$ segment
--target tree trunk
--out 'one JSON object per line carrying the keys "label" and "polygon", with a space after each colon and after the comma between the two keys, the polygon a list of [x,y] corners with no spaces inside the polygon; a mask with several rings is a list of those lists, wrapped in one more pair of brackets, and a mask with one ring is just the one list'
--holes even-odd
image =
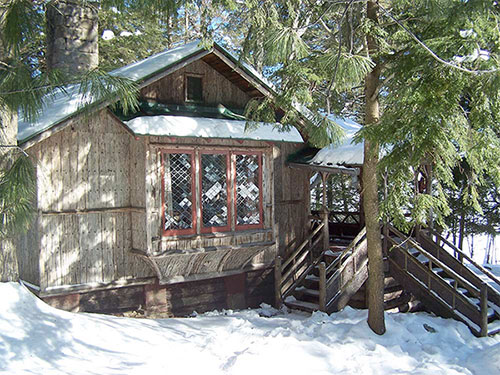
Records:
{"label": "tree trunk", "polygon": [[[380,235],[378,189],[377,178],[377,168],[379,147],[377,143],[371,142],[365,139],[364,146],[363,178],[364,194],[363,200],[366,225],[369,275],[368,280],[368,324],[375,333],[380,335],[385,333],[384,308],[384,279],[382,245]],[[376,126],[379,120],[379,102],[378,98],[380,71],[380,65],[377,64],[373,70],[365,77],[365,126]],[[378,4],[374,1],[367,1],[367,16],[371,21],[378,22]],[[373,55],[377,50],[377,45],[375,39],[367,34],[368,55]]]}

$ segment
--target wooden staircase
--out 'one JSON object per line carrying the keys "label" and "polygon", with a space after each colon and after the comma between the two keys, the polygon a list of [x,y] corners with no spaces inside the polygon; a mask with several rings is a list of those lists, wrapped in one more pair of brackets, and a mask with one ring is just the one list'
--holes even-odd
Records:
{"label": "wooden staircase", "polygon": [[[388,294],[393,293],[393,304],[388,302],[386,308],[398,307],[403,303],[409,303],[409,293],[415,297],[429,310],[441,316],[456,319],[465,323],[476,336],[492,335],[500,332],[500,280],[438,234],[430,231],[420,231],[416,238],[404,234],[389,225],[384,228],[382,236],[389,266],[386,275]],[[325,216],[322,221],[314,220],[309,236],[285,259],[278,257],[275,263],[275,293],[277,306],[284,304],[291,308],[312,312],[318,310],[330,313],[343,309],[368,278],[368,260],[365,227],[347,247],[340,242],[331,247]],[[405,295],[400,294],[400,286],[404,288]],[[395,289],[391,291],[391,282]]]}
{"label": "wooden staircase", "polygon": [[311,312],[317,310],[329,313],[338,311],[345,307],[351,298],[366,281],[368,274],[367,262],[366,229],[362,230],[348,246],[338,245],[330,247],[329,240],[323,237],[329,232],[323,229],[326,223],[322,222],[315,225],[310,234],[302,244],[285,260],[278,258],[275,265],[276,304],[280,306],[283,302],[290,308],[303,310]]}
{"label": "wooden staircase", "polygon": [[388,246],[389,273],[404,287],[422,301],[426,308],[441,316],[453,318],[464,322],[476,336],[483,336],[492,335],[500,332],[500,280],[475,262],[468,256],[436,233],[428,231],[420,231],[416,238],[405,235],[389,225],[384,236]]}

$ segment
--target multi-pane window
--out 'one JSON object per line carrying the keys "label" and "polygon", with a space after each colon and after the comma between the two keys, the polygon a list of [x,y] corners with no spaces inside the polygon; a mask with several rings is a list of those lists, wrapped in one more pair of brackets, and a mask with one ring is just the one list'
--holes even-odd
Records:
{"label": "multi-pane window", "polygon": [[194,155],[192,151],[190,152],[163,153],[163,205],[164,213],[163,228],[164,232],[169,232],[173,234],[183,234],[194,233],[195,227],[195,200],[193,178],[193,167]]}
{"label": "multi-pane window", "polygon": [[261,161],[261,154],[245,153],[247,154],[236,154],[235,159],[235,163],[236,217],[236,226],[246,226],[259,225],[261,222],[261,188],[262,184]]}
{"label": "multi-pane window", "polygon": [[262,152],[257,152],[192,150],[186,151],[176,151],[163,151],[162,165],[163,185],[163,235],[188,234],[229,231],[233,228],[239,230],[262,227]]}
{"label": "multi-pane window", "polygon": [[201,184],[201,204],[202,224],[203,232],[207,229],[213,228],[221,230],[225,230],[229,229],[228,190],[228,153],[215,154],[202,152],[201,155],[201,172],[200,176]]}

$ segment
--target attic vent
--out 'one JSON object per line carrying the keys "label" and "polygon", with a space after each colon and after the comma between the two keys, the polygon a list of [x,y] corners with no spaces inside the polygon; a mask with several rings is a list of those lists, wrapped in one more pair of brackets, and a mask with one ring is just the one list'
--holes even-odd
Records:
{"label": "attic vent", "polygon": [[198,75],[186,75],[186,101],[195,102],[202,102],[203,100],[202,81],[202,77]]}

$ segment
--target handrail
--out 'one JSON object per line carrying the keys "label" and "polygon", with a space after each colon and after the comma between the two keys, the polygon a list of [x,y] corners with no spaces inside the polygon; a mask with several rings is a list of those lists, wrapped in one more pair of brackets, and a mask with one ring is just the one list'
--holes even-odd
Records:
{"label": "handrail", "polygon": [[[407,237],[396,229],[389,225],[389,230],[396,234],[400,238],[410,243],[417,251],[421,253],[432,262],[437,265],[449,274],[456,280],[458,281],[470,291],[474,296],[479,297],[480,295],[480,291],[479,289],[438,259],[424,249],[415,241],[411,237]],[[398,247],[404,249],[407,253],[409,249],[405,249],[401,245],[395,241],[389,236],[388,240]],[[410,252],[413,258],[415,258]]]}
{"label": "handrail", "polygon": [[[454,298],[451,304],[447,301],[439,297],[439,302],[445,306],[450,311],[467,325],[468,325],[470,329],[485,337],[487,333],[487,307],[484,302],[487,298],[485,284],[483,284],[480,293],[480,301],[481,305],[479,307],[473,303],[467,298],[461,294],[454,291]],[[479,315],[479,322],[475,322],[471,317],[461,311],[456,305],[455,298],[458,298],[463,304],[473,308]],[[442,286],[446,287],[450,290],[455,290],[440,277],[434,273],[430,273],[436,281],[440,282]],[[418,282],[426,289],[431,292],[433,289],[430,284],[426,284],[416,276],[411,273],[409,275]],[[414,257],[410,256],[411,261],[416,265],[423,270],[428,271],[428,269]],[[398,247],[394,247],[407,256],[410,255],[404,248]],[[405,270],[393,260],[389,258],[389,261],[402,271]],[[477,330],[472,326],[470,325],[470,321],[481,329]]]}
{"label": "handrail", "polygon": [[[335,270],[335,271],[327,280],[326,284],[329,285],[337,278],[339,274],[343,271],[347,264],[347,262],[344,262],[339,268]],[[361,245],[363,241],[359,242],[358,240],[359,243],[357,243],[353,250],[353,255],[355,254],[357,249],[358,249],[359,245]]]}
{"label": "handrail", "polygon": [[[315,259],[311,259],[311,263],[298,276],[298,271],[303,265],[307,265],[306,260],[309,254],[313,258],[313,254],[312,250],[321,240],[323,235],[320,231],[324,229],[324,222],[320,222],[303,241],[283,263],[280,257],[277,257],[275,265],[275,292],[276,304],[277,306],[281,305],[283,298],[285,298],[294,291],[296,287],[300,284],[311,271],[320,261],[325,250]],[[284,291],[283,287],[291,281],[292,281]],[[299,277],[295,280],[290,277],[294,275]],[[320,233],[320,234],[316,239],[312,239]],[[282,272],[288,267],[285,273]],[[291,267],[289,267],[292,262],[294,262]]]}
{"label": "handrail", "polygon": [[339,265],[337,264],[340,263],[343,259],[347,253],[351,251],[366,234],[366,227],[364,227],[358,234],[346,249],[344,249],[340,255],[327,267],[326,272],[327,274]]}
{"label": "handrail", "polygon": [[431,229],[427,229],[429,232],[439,238],[440,241],[443,242],[449,246],[454,252],[460,254],[460,256],[466,259],[473,265],[498,285],[500,286],[500,279],[499,279],[493,274],[483,267],[477,263],[469,256],[461,250],[444,238],[438,233],[435,231]]}
{"label": "handrail", "polygon": [[282,268],[286,268],[294,258],[296,258],[300,252],[304,249],[311,239],[323,228],[324,224],[325,223],[320,223],[306,238],[292,254],[282,265]]}
{"label": "handrail", "polygon": [[[480,297],[480,290],[475,286],[448,267],[441,262],[436,258],[427,252],[422,248],[419,245],[416,249],[431,261],[440,267],[445,271],[450,274],[453,279],[457,281],[476,297]],[[394,247],[401,249],[410,255],[412,259],[413,259],[420,264],[422,263],[406,249],[399,244],[391,238],[388,240],[396,246]],[[427,267],[423,266],[422,269],[430,272]],[[436,277],[444,280],[445,279],[433,273]],[[411,246],[414,246],[413,242]]]}

